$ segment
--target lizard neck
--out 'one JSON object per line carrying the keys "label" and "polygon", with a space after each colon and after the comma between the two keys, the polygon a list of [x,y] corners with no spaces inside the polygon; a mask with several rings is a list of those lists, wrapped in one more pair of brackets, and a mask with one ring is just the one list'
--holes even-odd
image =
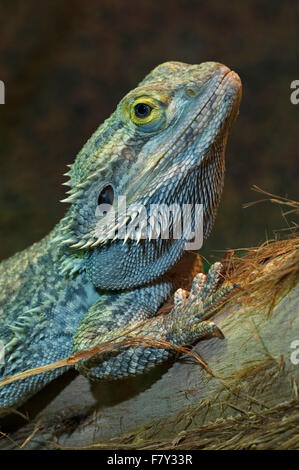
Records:
{"label": "lizard neck", "polygon": [[[103,289],[125,289],[140,286],[152,282],[170,270],[181,258],[186,247],[186,239],[183,234],[178,240],[172,237],[171,230],[169,239],[158,238],[153,240],[141,239],[139,243],[129,239],[125,243],[122,239],[107,243],[99,248],[87,250],[84,258],[84,264],[89,280],[93,285]],[[162,186],[158,188],[148,202],[144,201],[147,210],[150,204],[161,204],[170,207],[176,203],[181,209],[185,205],[190,205],[192,211],[196,204],[202,204],[203,216],[203,225],[202,230],[203,238],[207,238],[213,226],[223,187],[225,166],[224,159],[225,142],[219,145],[215,142],[203,159],[203,163],[197,170],[187,172],[175,180],[164,179]],[[170,230],[173,224],[172,213],[168,213]],[[196,220],[192,219],[191,224],[193,233]]]}

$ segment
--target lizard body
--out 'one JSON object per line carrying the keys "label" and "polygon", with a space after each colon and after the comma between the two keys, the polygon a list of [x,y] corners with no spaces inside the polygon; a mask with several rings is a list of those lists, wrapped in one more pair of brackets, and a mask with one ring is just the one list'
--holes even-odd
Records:
{"label": "lizard body", "polygon": [[[228,134],[237,115],[241,96],[241,85],[239,77],[224,65],[213,62],[192,65],[176,62],[168,62],[157,67],[133,90],[121,100],[115,112],[98,128],[79,153],[68,174],[70,188],[66,202],[71,204],[65,216],[44,239],[0,264],[0,340],[5,344],[5,363],[0,369],[0,379],[31,368],[48,364],[80,350],[89,348],[102,341],[111,340],[137,322],[153,318],[151,326],[144,326],[141,332],[181,345],[189,344],[200,338],[220,334],[212,323],[202,322],[203,312],[212,304],[218,279],[217,266],[211,270],[207,280],[203,274],[195,278],[189,298],[184,301],[184,293],[176,293],[176,304],[168,315],[156,316],[158,309],[174,291],[173,283],[167,278],[167,272],[183,257],[185,238],[141,237],[141,227],[135,224],[138,204],[146,208],[153,204],[203,205],[203,235],[207,238],[212,227],[222,191],[225,165],[224,156]],[[146,347],[125,347],[116,353],[107,354],[76,367],[84,374],[94,380],[119,378],[144,372],[171,355],[171,350]],[[0,388],[0,407],[18,406],[66,369],[58,369],[11,383]],[[117,226],[108,223],[99,234],[99,223],[107,213],[101,212],[103,204],[113,208],[117,216]],[[117,238],[114,234],[130,224],[137,231],[131,237]],[[127,212],[123,216],[117,204],[117,196],[126,196]],[[162,224],[153,219],[153,231]],[[173,216],[169,225],[175,225]]]}

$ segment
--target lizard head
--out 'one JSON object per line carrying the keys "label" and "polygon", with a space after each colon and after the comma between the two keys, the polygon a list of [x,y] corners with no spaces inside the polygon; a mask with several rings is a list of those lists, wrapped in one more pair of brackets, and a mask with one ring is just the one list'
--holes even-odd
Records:
{"label": "lizard head", "polygon": [[[241,94],[241,83],[238,75],[225,66],[215,62],[206,62],[199,65],[190,65],[178,62],[167,62],[154,69],[139,85],[122,99],[113,114],[99,127],[79,153],[69,172],[71,189],[66,201],[72,204],[63,222],[61,232],[61,243],[84,258],[84,266],[90,279],[95,286],[105,289],[123,289],[147,283],[160,276],[179,260],[183,253],[187,234],[176,238],[171,234],[176,217],[172,207],[187,205],[192,208],[197,204],[202,204],[203,213],[203,238],[207,237],[212,227],[222,190],[225,165],[224,155],[227,138],[232,124],[238,113]],[[167,217],[168,237],[163,237],[161,228]],[[149,207],[157,207],[154,212]],[[189,214],[195,214],[193,208]]]}

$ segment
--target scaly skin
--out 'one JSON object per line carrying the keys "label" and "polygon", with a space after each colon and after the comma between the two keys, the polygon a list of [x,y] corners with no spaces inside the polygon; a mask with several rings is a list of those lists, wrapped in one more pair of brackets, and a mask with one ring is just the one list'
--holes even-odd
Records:
{"label": "scaly skin", "polygon": [[[142,204],[147,208],[152,204],[203,204],[204,238],[208,236],[213,224],[223,185],[225,163],[224,156],[228,134],[238,112],[241,93],[240,78],[223,65],[211,62],[193,66],[177,62],[168,62],[157,67],[136,88],[123,98],[116,110],[96,131],[81,150],[68,174],[70,190],[66,201],[71,205],[65,216],[49,235],[26,250],[1,263],[0,268],[0,339],[5,343],[5,364],[0,370],[1,378],[58,360],[75,352],[115,338],[141,321],[152,318],[138,333],[169,341],[177,345],[190,344],[203,337],[222,336],[214,324],[202,320],[215,300],[228,291],[230,287],[216,292],[220,266],[216,264],[210,271],[207,281],[201,275],[195,279],[189,298],[179,291],[175,295],[176,305],[168,315],[155,316],[159,308],[173,292],[174,287],[165,275],[183,255],[186,239],[141,238],[141,228],[137,227],[135,239],[113,239],[113,222],[99,235],[98,224],[104,217],[98,211],[98,204],[102,202],[112,203],[117,215],[118,227],[128,226],[136,216],[136,204]],[[130,346],[80,364],[78,370],[93,380],[117,378],[144,372],[171,355],[173,350]],[[65,370],[58,369],[9,384],[0,389],[0,406],[18,406]],[[120,194],[126,196],[128,219],[117,213],[117,198]],[[153,228],[157,228],[159,222],[154,219]]]}

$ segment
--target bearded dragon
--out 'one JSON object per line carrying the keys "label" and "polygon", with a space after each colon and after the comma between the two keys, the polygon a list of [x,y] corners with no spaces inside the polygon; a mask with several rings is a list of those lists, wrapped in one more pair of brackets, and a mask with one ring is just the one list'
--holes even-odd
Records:
{"label": "bearded dragon", "polygon": [[[155,219],[143,238],[144,226],[134,224],[138,204],[147,209],[153,204],[203,205],[203,238],[210,234],[222,191],[225,167],[225,148],[229,132],[238,112],[241,95],[241,83],[237,74],[221,63],[211,62],[193,65],[177,62],[166,62],[157,67],[134,89],[121,100],[114,113],[97,129],[78,154],[67,175],[70,189],[65,201],[71,205],[63,218],[45,238],[0,264],[0,339],[5,347],[5,362],[0,368],[0,378],[11,376],[25,370],[48,364],[103,342],[112,341],[137,324],[141,324],[138,335],[147,336],[179,346],[192,344],[199,339],[223,335],[214,323],[204,320],[214,303],[229,290],[229,286],[217,290],[220,267],[219,263],[212,266],[207,277],[202,273],[195,277],[189,297],[182,289],[175,292],[173,309],[166,315],[157,315],[159,308],[174,292],[174,285],[166,275],[183,256],[187,236],[164,238],[153,234],[160,222]],[[174,349],[128,344],[119,349],[79,362],[75,368],[92,380],[117,379],[145,372],[174,354]],[[0,407],[19,406],[57,376],[66,371],[63,367],[13,382],[0,388]],[[101,223],[111,208],[116,216],[114,225],[111,221],[101,230]],[[126,198],[127,212],[122,215],[117,202],[120,195]],[[117,236],[130,226],[123,237]],[[169,224],[174,226],[174,215]]]}

